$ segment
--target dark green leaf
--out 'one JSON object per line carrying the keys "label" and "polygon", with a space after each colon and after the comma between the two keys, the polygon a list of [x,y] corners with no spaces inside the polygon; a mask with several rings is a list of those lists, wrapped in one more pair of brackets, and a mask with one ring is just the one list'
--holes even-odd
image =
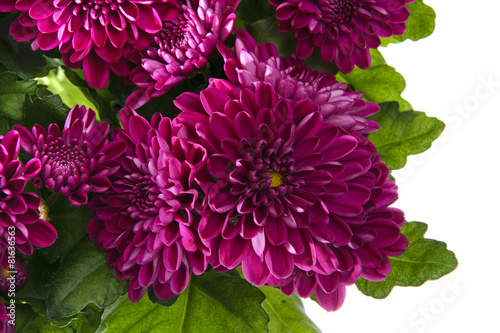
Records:
{"label": "dark green leaf", "polygon": [[398,43],[408,39],[415,41],[425,38],[432,34],[435,28],[435,21],[436,15],[433,9],[425,4],[424,4],[422,0],[415,0],[415,1],[406,5],[410,12],[411,13],[409,18],[406,22],[406,30],[404,34],[399,36],[394,36],[387,38],[382,38],[382,45],[385,46],[391,43]]}
{"label": "dark green leaf", "polygon": [[37,83],[33,80],[19,80],[15,74],[5,72],[0,74],[0,114],[3,114],[5,117],[17,120],[22,119],[22,111],[25,100],[25,95],[34,93],[37,88]]}
{"label": "dark green leaf", "polygon": [[421,153],[430,148],[433,141],[437,139],[444,129],[445,124],[436,118],[426,116],[425,112],[411,111],[399,112],[397,103],[382,103],[380,112],[370,118],[380,123],[380,130],[369,135],[369,139],[373,142],[377,149],[378,153],[391,170],[402,168],[406,164],[406,160],[409,155]]}
{"label": "dark green leaf", "polygon": [[24,333],[74,333],[73,329],[69,327],[60,328],[51,324],[48,320],[41,316],[39,316],[28,324],[21,332]]}
{"label": "dark green leaf", "polygon": [[454,270],[457,266],[458,262],[453,252],[447,249],[447,245],[443,242],[424,238],[424,235],[427,230],[427,224],[419,222],[408,222],[402,227],[401,231],[409,239],[409,245],[404,254],[395,258],[390,258],[391,264],[391,272],[385,281],[377,282],[373,282],[360,278],[356,283],[357,288],[366,295],[376,298],[384,298],[388,296],[392,289],[396,286],[419,286],[427,281],[438,279]]}
{"label": "dark green leaf", "polygon": [[[16,331],[18,332],[22,332],[24,328],[28,326],[32,320],[33,321],[37,316],[37,315],[29,304],[24,304],[17,302],[16,301],[15,315],[15,319]],[[9,316],[6,320],[10,320]]]}
{"label": "dark green leaf", "polygon": [[50,319],[57,319],[71,316],[79,312],[89,304],[93,303],[100,307],[104,307],[113,303],[120,296],[126,292],[128,283],[120,280],[116,278],[111,267],[107,266],[106,259],[106,253],[99,250],[95,244],[91,242],[88,238],[84,238],[81,242],[76,245],[65,257],[55,275],[50,281],[48,287],[47,310],[47,317]]}
{"label": "dark green leaf", "polygon": [[79,333],[94,333],[98,328],[101,322],[101,317],[104,310],[98,307],[93,304],[89,304],[84,310],[79,313],[75,321],[71,322],[69,326]]}
{"label": "dark green leaf", "polygon": [[321,332],[305,313],[304,307],[299,296],[295,295],[289,296],[284,295],[279,289],[265,286],[259,288],[266,295],[266,299],[263,303],[262,306],[268,314],[270,319],[269,326],[269,332],[284,333],[296,333]]}
{"label": "dark green leaf", "polygon": [[237,8],[236,14],[238,19],[237,21],[242,21],[248,23],[254,22],[263,18],[268,17],[273,17],[275,14],[275,7],[270,4],[268,0],[242,0],[239,4]]}
{"label": "dark green leaf", "polygon": [[40,249],[41,253],[48,262],[53,263],[58,259],[62,258],[76,245],[85,237],[87,237],[86,227],[91,217],[88,213],[88,207],[84,206],[78,207],[71,206],[65,198],[61,198],[53,205],[49,209],[48,215],[49,217],[48,221],[55,227],[58,234],[58,237],[54,244],[46,248]]}
{"label": "dark green leaf", "polygon": [[265,42],[273,43],[276,47],[280,56],[290,56],[295,50],[297,43],[293,32],[283,32],[278,27],[278,20],[273,16],[269,16],[245,25],[246,29],[258,43],[267,43]]}
{"label": "dark green leaf", "polygon": [[382,62],[380,58],[376,57],[373,65],[367,69],[363,70],[356,67],[351,74],[337,73],[339,81],[347,82],[351,86],[357,91],[364,93],[363,97],[368,100],[377,103],[389,102],[394,101],[399,103],[401,110],[411,110],[412,108],[410,104],[400,96],[406,86],[406,82],[401,74],[397,72],[394,68]]}
{"label": "dark green leaf", "polygon": [[64,122],[69,111],[69,109],[62,101],[59,95],[50,94],[44,86],[38,86],[37,95],[31,98],[27,95],[23,108],[23,116],[22,125],[29,129],[35,124],[39,124],[46,128],[52,123],[64,124]]}
{"label": "dark green leaf", "polygon": [[152,303],[148,297],[143,297],[139,304],[126,302],[106,320],[107,332],[122,333],[184,332],[188,333],[193,332],[215,333],[226,332],[266,332],[269,319],[261,304],[265,298],[264,294],[257,288],[242,279],[229,277],[211,271],[200,276],[193,276],[187,288],[179,297],[174,305],[167,307]]}
{"label": "dark green leaf", "polygon": [[45,313],[45,303],[48,293],[47,285],[54,273],[59,267],[58,263],[49,263],[42,257],[38,251],[27,258],[28,269],[30,273],[30,277],[27,283],[15,296],[20,300],[28,302],[33,305],[33,309],[40,314]]}

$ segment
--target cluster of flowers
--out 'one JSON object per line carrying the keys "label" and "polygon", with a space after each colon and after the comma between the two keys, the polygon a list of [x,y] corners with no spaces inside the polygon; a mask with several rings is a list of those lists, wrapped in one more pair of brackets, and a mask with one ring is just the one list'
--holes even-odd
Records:
{"label": "cluster of flowers", "polygon": [[[94,110],[76,106],[70,110],[62,133],[55,123],[46,129],[36,124],[31,131],[17,124],[0,142],[0,263],[5,269],[10,226],[16,227],[15,242],[18,251],[30,256],[34,246],[50,246],[58,236],[54,228],[39,216],[40,199],[36,194],[23,191],[26,183],[32,180],[35,189],[47,188],[67,197],[73,206],[88,205],[94,216],[86,227],[91,240],[108,253],[107,260],[119,279],[129,279],[129,299],[137,302],[151,286],[160,299],[169,299],[185,290],[191,272],[200,275],[210,266],[221,272],[241,266],[245,278],[253,284],[280,287],[283,293],[310,297],[314,292],[320,305],[328,311],[337,310],[343,303],[346,287],[361,277],[380,282],[390,271],[389,256],[401,255],[409,243],[399,229],[404,223],[404,212],[390,206],[397,198],[397,188],[367,135],[379,128],[377,123],[366,118],[379,110],[377,104],[362,100],[362,94],[337,81],[332,74],[316,72],[305,66],[300,59],[308,57],[317,45],[325,62],[335,61],[340,70],[350,72],[355,64],[364,69],[370,63],[368,49],[380,45],[379,37],[402,33],[409,14],[405,6],[408,0],[272,0],[281,29],[294,32],[299,42],[294,57],[280,57],[273,43],[258,44],[247,31],[238,29],[233,50],[223,43],[233,31],[239,0],[122,0],[75,0],[0,0],[0,11],[23,11],[10,28],[15,40],[33,40],[33,48],[47,50],[58,46],[67,66],[82,67],[89,84],[102,89],[107,82],[110,69],[140,87],[128,99],[120,115],[121,125],[108,140],[109,124],[97,121]],[[227,80],[213,78],[201,93],[184,92],[174,102],[180,113],[174,120],[156,113],[149,122],[135,110],[154,97],[160,96],[208,62],[209,56],[217,50],[222,54]],[[21,147],[31,158],[23,167],[17,158]],[[129,60],[141,65],[128,72]]]}

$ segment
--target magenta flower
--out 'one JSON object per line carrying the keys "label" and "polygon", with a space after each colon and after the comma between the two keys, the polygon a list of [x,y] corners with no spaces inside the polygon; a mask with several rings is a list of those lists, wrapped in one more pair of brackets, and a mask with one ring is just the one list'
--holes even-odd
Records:
{"label": "magenta flower", "polygon": [[14,130],[6,134],[0,143],[0,268],[9,269],[9,257],[15,256],[15,248],[25,255],[32,255],[34,246],[45,247],[52,245],[57,237],[57,233],[53,226],[47,222],[40,219],[38,210],[40,203],[40,198],[34,193],[24,191],[26,183],[31,180],[40,172],[41,164],[39,160],[35,158],[28,161],[23,167],[17,158],[21,147],[20,134]]}
{"label": "magenta flower", "polygon": [[95,112],[91,109],[75,106],[69,112],[61,135],[58,124],[50,124],[48,130],[36,123],[31,132],[19,125],[13,126],[20,134],[23,149],[30,155],[41,161],[41,173],[35,177],[33,182],[36,189],[46,187],[67,197],[72,205],[77,206],[88,204],[88,192],[104,192],[110,185],[109,176],[119,168],[117,159],[123,152],[126,145],[122,142],[109,142],[107,136],[109,129],[109,124],[103,121],[95,124]]}
{"label": "magenta flower", "polygon": [[207,267],[208,248],[202,244],[196,231],[200,218],[201,200],[195,178],[198,166],[204,164],[207,158],[205,149],[199,145],[186,142],[184,127],[158,114],[154,115],[150,124],[145,119],[129,109],[124,109],[121,113],[124,130],[118,129],[115,136],[116,142],[125,142],[127,146],[126,152],[120,160],[122,167],[115,175],[110,189],[91,201],[90,207],[96,216],[89,222],[88,229],[91,240],[97,243],[100,249],[108,252],[108,265],[114,266],[115,275],[121,279],[129,279],[129,297],[131,301],[138,301],[151,285],[159,299],[168,299],[183,292],[189,281],[190,271],[198,275],[204,272]]}
{"label": "magenta flower", "polygon": [[11,292],[16,292],[25,286],[29,279],[30,273],[27,266],[26,262],[16,255],[14,266],[6,269],[2,269],[0,273],[0,292],[7,295]]}
{"label": "magenta flower", "polygon": [[383,281],[389,273],[391,268],[388,256],[396,257],[402,254],[408,245],[408,239],[400,233],[400,227],[405,223],[404,214],[400,209],[387,207],[397,199],[397,188],[393,182],[389,180],[389,170],[386,165],[380,162],[380,157],[376,156],[372,161],[372,166],[367,173],[350,183],[350,186],[361,185],[371,190],[370,198],[363,206],[365,216],[362,222],[344,219],[349,229],[336,233],[326,232],[322,235],[327,242],[322,241],[321,246],[316,248],[317,261],[311,270],[296,269],[290,278],[280,280],[272,278],[267,281],[267,285],[280,286],[283,293],[291,296],[295,291],[300,296],[305,298],[309,297],[314,293],[319,304],[328,311],[336,311],[342,306],[346,293],[345,286],[354,284],[360,276],[372,281]]}
{"label": "magenta flower", "polygon": [[[6,305],[2,302],[0,302],[0,333],[14,333],[15,331],[15,320],[11,318],[15,318],[15,309],[13,306],[12,310],[8,309]],[[11,314],[11,316],[8,315]]]}
{"label": "magenta flower", "polygon": [[414,0],[269,0],[272,5],[276,6],[276,18],[280,20],[279,27],[282,31],[294,31],[297,40],[296,55],[301,59],[305,59],[311,55],[315,47],[319,47],[321,59],[325,62],[335,62],[340,71],[347,73],[352,72],[354,65],[364,69],[370,66],[371,59],[369,52],[369,48],[376,49],[381,44],[380,37],[386,37],[403,34],[406,28],[405,22],[411,13],[405,6]]}
{"label": "magenta flower", "polygon": [[88,83],[91,87],[102,89],[108,81],[110,69],[118,75],[124,76],[128,70],[126,59],[127,53],[134,49],[142,49],[148,46],[151,39],[151,35],[159,31],[163,22],[176,16],[179,6],[176,0],[91,0],[87,1],[51,0],[0,0],[0,11],[7,12],[18,10],[22,12],[10,27],[10,31],[14,39],[18,41],[26,41],[34,39],[32,49],[48,50],[58,47],[67,66],[74,68],[82,67]]}
{"label": "magenta flower", "polygon": [[[313,275],[317,273],[330,283],[334,272],[339,271],[346,275],[344,283],[353,283],[361,274],[378,277],[385,274],[388,261],[378,249],[392,246],[405,237],[400,234],[400,220],[395,221],[381,213],[379,218],[377,209],[393,202],[397,196],[394,184],[387,181],[388,169],[378,161],[375,148],[364,136],[326,122],[315,104],[305,99],[295,104],[277,95],[272,85],[266,82],[255,83],[255,92],[247,88],[241,89],[224,80],[213,80],[210,87],[198,94],[184,93],[174,102],[182,111],[177,119],[186,126],[193,137],[195,132],[208,153],[207,174],[198,173],[198,179],[206,195],[204,209],[198,230],[202,240],[208,242],[211,250],[210,264],[219,269],[232,269],[241,264],[246,280],[257,285],[287,285],[296,278],[300,271]],[[336,307],[328,303],[335,289],[330,284],[325,290],[324,308],[331,309]],[[368,214],[375,214],[378,218],[370,218]]]}
{"label": "magenta flower", "polygon": [[141,88],[128,98],[127,105],[137,108],[152,98],[162,95],[185,79],[194,72],[207,64],[209,58],[215,50],[217,41],[224,42],[233,31],[236,17],[234,12],[240,0],[193,0],[183,4],[177,17],[171,21],[164,23],[164,27],[155,35],[153,44],[148,48],[142,51],[140,55],[141,66],[133,69],[129,75],[135,85]]}
{"label": "magenta flower", "polygon": [[353,91],[344,83],[339,83],[333,74],[325,72],[317,72],[304,65],[301,60],[291,57],[279,57],[276,47],[272,43],[257,44],[249,33],[242,29],[237,31],[234,51],[220,42],[218,47],[225,60],[225,72],[231,82],[243,88],[254,89],[257,82],[270,82],[277,94],[293,103],[300,103],[304,100],[309,100],[318,105],[325,121],[347,129],[352,129],[363,134],[367,134],[376,130],[380,127],[375,121],[365,118],[379,111],[379,106],[372,102],[367,102],[362,99],[363,94]]}

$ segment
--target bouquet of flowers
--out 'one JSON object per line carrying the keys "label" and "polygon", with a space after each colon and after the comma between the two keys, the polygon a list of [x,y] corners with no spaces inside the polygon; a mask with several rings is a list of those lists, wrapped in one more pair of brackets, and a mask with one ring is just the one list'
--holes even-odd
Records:
{"label": "bouquet of flowers", "polygon": [[311,298],[328,311],[339,310],[346,296],[346,286],[355,285],[363,294],[384,299],[395,286],[417,286],[455,270],[458,261],[444,243],[424,238],[427,226],[420,222],[407,222],[403,211],[392,206],[399,196],[391,171],[404,167],[407,156],[425,151],[445,128],[442,122],[414,109],[401,95],[405,85],[403,77],[385,62],[377,47],[427,37],[434,29],[434,11],[420,0],[0,0],[0,165],[0,310],[1,332],[185,332],[319,332],[305,313],[300,298]]}

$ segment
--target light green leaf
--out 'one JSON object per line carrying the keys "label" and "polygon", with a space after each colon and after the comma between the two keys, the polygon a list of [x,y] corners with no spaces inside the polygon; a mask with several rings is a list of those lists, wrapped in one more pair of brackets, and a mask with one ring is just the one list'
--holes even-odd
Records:
{"label": "light green leaf", "polygon": [[394,101],[399,103],[401,110],[411,110],[412,108],[409,102],[403,99],[401,95],[407,85],[402,75],[393,68],[385,63],[378,53],[371,53],[377,55],[372,66],[364,70],[355,67],[352,73],[346,74],[339,72],[336,77],[342,82],[346,82],[357,91],[364,93],[363,97],[367,100],[377,103],[389,102]]}
{"label": "light green leaf", "polygon": [[436,15],[433,9],[425,4],[424,4],[422,0],[415,0],[415,1],[406,5],[410,12],[410,16],[406,22],[406,30],[404,34],[399,36],[394,36],[387,38],[381,38],[382,42],[382,46],[386,46],[390,43],[398,43],[409,39],[415,41],[425,38],[432,34],[435,28],[435,21]]}
{"label": "light green leaf", "polygon": [[94,104],[86,98],[82,92],[67,79],[61,67],[56,70],[50,71],[47,76],[39,79],[39,81],[48,86],[48,88],[52,93],[57,94],[61,97],[62,101],[70,108],[76,105],[83,106],[83,105],[94,110],[98,110],[97,109]]}
{"label": "light green leaf", "polygon": [[80,90],[83,94],[97,109],[93,109],[98,112],[99,119],[107,121],[111,124],[109,125],[119,126],[118,114],[113,110],[112,105],[115,100],[107,88],[105,88],[98,90],[90,87],[82,76],[83,76],[82,70],[76,70],[63,66],[65,76],[70,82]]}
{"label": "light green leaf", "polygon": [[443,242],[424,238],[424,235],[427,230],[427,224],[420,222],[407,222],[401,229],[402,233],[409,239],[409,245],[405,252],[400,257],[390,258],[391,264],[391,272],[385,280],[380,282],[374,282],[361,278],[356,282],[356,286],[364,294],[378,299],[387,297],[395,286],[419,286],[430,280],[435,280],[453,271],[457,267],[458,262],[453,252],[447,249],[447,245]]}
{"label": "light green leaf", "polygon": [[430,148],[432,142],[438,138],[444,129],[445,125],[439,119],[432,117],[428,117],[424,112],[412,111],[399,112],[397,103],[382,103],[380,112],[370,118],[380,123],[380,130],[369,135],[369,140],[375,145],[382,160],[392,170],[404,167],[408,156],[421,153]]}
{"label": "light green leaf", "polygon": [[71,316],[79,312],[88,305],[92,303],[100,307],[104,307],[113,303],[120,296],[126,292],[128,283],[115,277],[112,268],[107,265],[106,260],[106,253],[99,250],[95,244],[91,242],[88,238],[84,238],[81,242],[76,245],[65,257],[61,265],[48,285],[47,310],[47,317],[50,319],[57,319]]}
{"label": "light green leaf", "polygon": [[295,295],[289,296],[283,294],[279,289],[265,286],[259,288],[266,295],[266,299],[263,303],[262,306],[268,314],[270,319],[269,326],[269,332],[274,333],[298,333],[321,332],[305,313],[304,307],[299,296]]}
{"label": "light green leaf", "polygon": [[257,288],[253,286],[243,279],[230,277],[210,271],[199,276],[192,276],[190,283],[186,289],[172,306],[167,307],[152,303],[147,296],[142,298],[139,303],[124,302],[119,309],[110,316],[106,322],[107,328],[105,332],[120,333],[149,333],[178,332],[189,333],[194,332],[215,333],[266,332],[269,319],[261,304],[265,298],[264,294]]}

